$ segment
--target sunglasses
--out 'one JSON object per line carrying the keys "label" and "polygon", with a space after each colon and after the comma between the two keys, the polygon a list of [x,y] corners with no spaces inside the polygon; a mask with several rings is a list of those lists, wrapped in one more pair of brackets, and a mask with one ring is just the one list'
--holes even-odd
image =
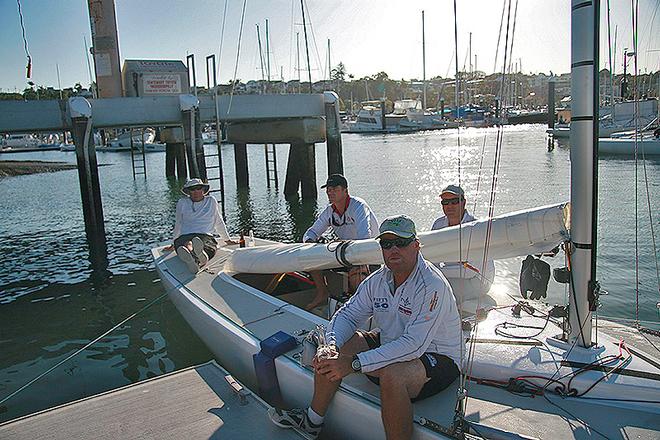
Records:
{"label": "sunglasses", "polygon": [[406,247],[412,243],[415,239],[415,237],[411,237],[409,238],[400,238],[388,240],[382,239],[379,241],[380,247],[385,250],[388,250],[395,246],[398,248],[402,248]]}
{"label": "sunglasses", "polygon": [[460,198],[453,198],[449,199],[443,199],[441,200],[441,204],[445,206],[448,205],[455,205],[460,203],[464,199]]}
{"label": "sunglasses", "polygon": [[189,191],[195,191],[202,190],[205,188],[202,186],[193,186],[195,187],[191,187],[190,186]]}

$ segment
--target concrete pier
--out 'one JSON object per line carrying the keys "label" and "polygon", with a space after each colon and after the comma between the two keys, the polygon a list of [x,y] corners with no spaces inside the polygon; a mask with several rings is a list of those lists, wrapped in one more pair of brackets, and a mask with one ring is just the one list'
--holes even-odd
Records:
{"label": "concrete pier", "polygon": [[234,143],[234,154],[235,168],[237,187],[240,188],[249,188],[249,175],[248,166],[247,147],[246,143]]}
{"label": "concrete pier", "polygon": [[333,92],[324,92],[325,102],[326,130],[327,159],[328,175],[333,174],[343,174],[343,156],[341,134],[341,122],[339,114],[339,97]]}

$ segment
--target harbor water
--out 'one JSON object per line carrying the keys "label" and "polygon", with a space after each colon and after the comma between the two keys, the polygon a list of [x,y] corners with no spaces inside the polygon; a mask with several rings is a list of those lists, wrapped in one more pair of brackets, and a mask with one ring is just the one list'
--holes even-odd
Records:
{"label": "harbor water", "polygon": [[[132,178],[130,153],[97,153],[99,172],[108,243],[109,273],[101,277],[91,271],[85,237],[77,170],[0,178],[0,401],[164,293],[150,257],[150,248],[171,238],[175,206],[182,183],[164,178],[165,153],[147,154],[147,177]],[[498,169],[495,165],[497,128],[453,130],[392,135],[343,135],[344,165],[350,193],[364,198],[380,219],[403,212],[414,219],[420,231],[426,231],[441,212],[438,194],[446,184],[459,182],[466,190],[469,208],[478,218],[486,215],[493,190],[495,215],[565,201],[569,198],[570,163],[568,146],[559,144],[549,152],[544,125],[527,125],[504,127]],[[205,361],[213,356],[184,321],[166,297],[0,405],[0,422]],[[656,158],[635,164],[633,158],[605,157],[599,162],[598,278],[608,294],[601,297],[599,316],[633,320],[637,317],[650,327],[659,328],[657,267],[650,224],[660,233],[660,160]],[[230,233],[253,229],[256,236],[287,242],[297,241],[328,201],[321,189],[317,201],[284,200],[283,191],[288,145],[277,145],[280,190],[266,187],[264,145],[248,145],[250,188],[247,192],[235,189],[233,146],[221,146],[225,171],[227,224]],[[497,274],[493,288],[519,298],[517,283],[522,258],[496,262]],[[76,161],[74,152],[37,152],[0,155],[0,160],[23,160]],[[317,182],[320,187],[327,176],[325,145],[316,145]],[[566,287],[551,280],[546,301],[554,304],[566,301]],[[565,265],[562,253],[548,261],[554,268]],[[635,174],[640,192],[635,197]]]}

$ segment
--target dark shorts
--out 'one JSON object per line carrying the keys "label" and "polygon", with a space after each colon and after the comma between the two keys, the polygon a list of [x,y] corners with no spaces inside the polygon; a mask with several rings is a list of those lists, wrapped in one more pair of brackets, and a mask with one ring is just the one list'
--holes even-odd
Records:
{"label": "dark shorts", "polygon": [[180,246],[184,246],[187,242],[191,241],[195,237],[199,237],[202,241],[204,246],[204,250],[209,258],[210,259],[215,255],[217,247],[217,243],[216,239],[212,236],[207,234],[197,233],[193,233],[189,234],[185,234],[178,237],[174,240],[174,246],[177,250]]}
{"label": "dark shorts", "polygon": [[[425,383],[417,396],[411,399],[412,402],[418,401],[427,398],[444,390],[456,380],[460,373],[454,361],[447,356],[436,353],[426,352],[419,359],[424,366],[426,373],[426,377],[430,379]],[[380,346],[380,333],[372,331],[370,332],[363,331],[358,332],[364,337],[370,349],[374,349]],[[367,378],[375,384],[379,384],[379,378],[371,376],[367,374]]]}

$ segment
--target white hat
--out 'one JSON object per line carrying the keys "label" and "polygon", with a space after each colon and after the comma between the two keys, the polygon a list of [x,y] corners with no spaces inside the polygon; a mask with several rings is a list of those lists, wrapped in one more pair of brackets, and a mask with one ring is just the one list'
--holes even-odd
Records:
{"label": "white hat", "polygon": [[191,188],[200,186],[204,187],[204,194],[207,195],[210,189],[210,185],[209,184],[202,181],[201,179],[197,178],[193,178],[188,180],[187,180],[181,190],[184,194],[188,196],[190,195],[189,190]]}

